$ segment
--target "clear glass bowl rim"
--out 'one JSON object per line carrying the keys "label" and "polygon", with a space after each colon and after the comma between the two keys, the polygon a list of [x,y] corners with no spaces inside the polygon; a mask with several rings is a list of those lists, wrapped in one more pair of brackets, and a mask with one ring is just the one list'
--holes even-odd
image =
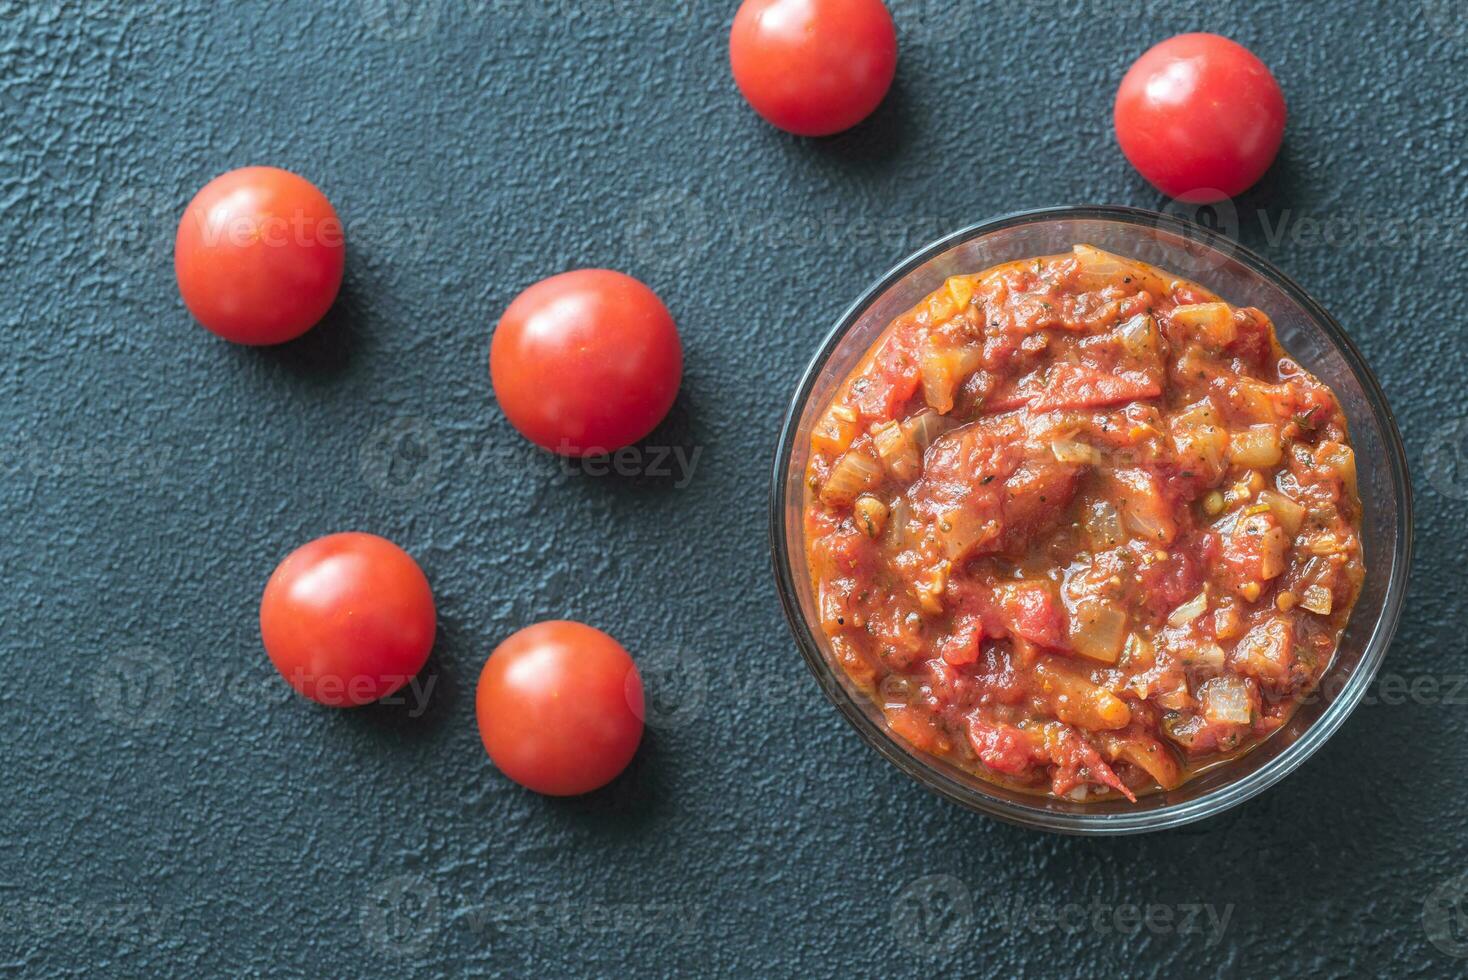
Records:
{"label": "clear glass bowl rim", "polygon": [[[1406,592],[1413,542],[1412,495],[1404,445],[1379,380],[1341,326],[1313,297],[1269,261],[1235,241],[1203,227],[1148,209],[1111,205],[1049,207],[1009,213],[965,227],[922,248],[892,268],[847,308],[820,344],[796,388],[780,432],[773,470],[770,509],[770,539],[775,577],[785,617],[809,668],[824,693],[865,741],[892,764],[934,792],[961,805],[1017,825],[1068,834],[1106,836],[1163,830],[1214,816],[1257,795],[1295,770],[1335,733],[1359,703],[1375,677],[1396,632]],[[1289,295],[1319,326],[1359,380],[1370,409],[1384,436],[1392,485],[1395,489],[1398,534],[1390,561],[1390,574],[1380,619],[1366,642],[1359,666],[1331,705],[1296,741],[1260,768],[1193,800],[1125,813],[1092,814],[1054,811],[1012,803],[960,783],[901,748],[860,709],[827,662],[801,610],[785,534],[788,472],[804,407],[829,358],[868,306],[910,273],[938,255],[972,239],[1022,225],[1050,220],[1109,220],[1161,230],[1223,252]]]}

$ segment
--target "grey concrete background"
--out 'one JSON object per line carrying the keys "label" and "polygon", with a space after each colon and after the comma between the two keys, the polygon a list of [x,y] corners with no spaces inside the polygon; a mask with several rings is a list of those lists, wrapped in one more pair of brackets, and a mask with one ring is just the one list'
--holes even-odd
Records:
{"label": "grey concrete background", "polygon": [[[1461,975],[1468,955],[1468,675],[1461,622],[1468,490],[1464,131],[1468,36],[1463,2],[1328,3],[892,0],[902,42],[897,88],[873,120],[828,142],[792,139],[762,124],[734,93],[725,60],[733,0],[297,0],[269,3],[0,0],[0,178],[5,356],[0,357],[0,662],[4,667],[0,827],[0,970],[27,975],[388,974],[1065,975]],[[1261,799],[1186,831],[1120,841],[1062,839],[999,825],[927,795],[859,743],[805,674],[774,597],[765,542],[766,473],[786,397],[826,326],[882,270],[938,234],[1006,210],[1065,203],[1163,204],[1113,147],[1109,102],[1127,63],[1155,40],[1207,28],[1250,44],[1281,78],[1292,111],[1282,159],[1225,223],[1313,291],[1352,333],[1383,380],[1409,444],[1420,522],[1415,588],[1383,682],[1321,754]],[[646,446],[679,448],[693,465],[661,474],[650,450],[627,476],[570,471],[517,438],[493,404],[485,364],[491,327],[513,294],[542,275],[589,264],[619,267],[652,283],[679,318],[689,366],[678,406]],[[256,621],[259,591],[278,558],[313,535],[352,528],[386,534],[419,557],[438,594],[442,623],[427,701],[336,713],[291,698],[261,652]],[[325,189],[348,227],[347,286],[329,320],[301,341],[274,351],[233,348],[188,321],[171,276],[172,229],[191,194],[219,172],[254,162],[293,168]],[[563,615],[608,628],[642,662],[657,721],[630,772],[603,792],[570,802],[535,798],[499,777],[484,758],[473,723],[472,684],[493,644],[520,625]]]}

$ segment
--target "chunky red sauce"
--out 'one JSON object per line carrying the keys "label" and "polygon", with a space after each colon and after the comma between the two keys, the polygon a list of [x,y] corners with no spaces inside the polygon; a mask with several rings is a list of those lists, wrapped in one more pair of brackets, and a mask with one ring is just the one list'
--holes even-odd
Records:
{"label": "chunky red sauce", "polygon": [[1263,311],[1229,306],[1209,291],[1153,267],[1079,245],[1073,253],[1006,264],[977,275],[954,277],[888,328],[839,390],[813,431],[805,514],[807,558],[830,656],[880,707],[892,732],[918,749],[1008,785],[1080,800],[1174,788],[1209,763],[1244,750],[1279,728],[1326,670],[1364,578],[1355,467],[1343,414],[1332,392],[1283,352]]}

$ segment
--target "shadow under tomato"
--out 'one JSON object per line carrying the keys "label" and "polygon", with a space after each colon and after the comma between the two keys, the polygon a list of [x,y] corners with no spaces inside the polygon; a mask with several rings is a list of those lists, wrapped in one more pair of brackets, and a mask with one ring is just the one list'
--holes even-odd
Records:
{"label": "shadow under tomato", "polygon": [[1238,240],[1251,249],[1268,254],[1282,244],[1281,235],[1288,217],[1314,210],[1311,182],[1304,176],[1287,142],[1271,166],[1257,183],[1238,197],[1235,202],[1239,217]]}
{"label": "shadow under tomato", "polygon": [[254,356],[280,367],[295,375],[312,379],[323,379],[343,373],[349,367],[353,355],[360,344],[360,335],[355,326],[363,314],[360,302],[350,284],[344,281],[336,300],[321,321],[301,336],[284,344],[254,348],[238,348],[243,356]]}
{"label": "shadow under tomato", "polygon": [[397,736],[421,738],[431,734],[456,714],[456,707],[461,698],[461,688],[453,673],[444,668],[440,642],[436,643],[424,667],[415,678],[396,692],[376,702],[339,713],[351,723]]}
{"label": "shadow under tomato", "polygon": [[646,831],[645,823],[657,814],[670,792],[666,779],[668,763],[655,731],[647,728],[637,752],[625,770],[607,785],[590,793],[572,797],[543,797],[524,789],[525,794],[542,800],[548,818],[568,826],[584,827],[601,838],[633,838],[642,836]]}
{"label": "shadow under tomato", "polygon": [[893,162],[908,141],[914,116],[901,74],[895,79],[885,99],[870,116],[850,129],[828,137],[816,138],[794,137],[807,152],[846,164],[855,169],[870,172],[881,170]]}
{"label": "shadow under tomato", "polygon": [[638,494],[671,492],[686,489],[696,480],[701,469],[706,463],[706,441],[697,432],[693,403],[686,390],[680,391],[673,405],[661,423],[641,441],[612,453],[580,458],[561,457],[545,452],[535,452],[540,465],[548,469],[558,469],[566,475],[568,486],[585,488],[588,492],[605,491],[617,494]]}

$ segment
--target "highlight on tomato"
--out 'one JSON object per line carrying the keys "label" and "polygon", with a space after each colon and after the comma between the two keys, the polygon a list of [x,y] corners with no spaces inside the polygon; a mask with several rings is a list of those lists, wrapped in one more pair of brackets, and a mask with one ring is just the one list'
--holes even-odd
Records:
{"label": "highlight on tomato", "polygon": [[570,457],[598,456],[626,447],[648,435],[671,409],[681,382],[683,361],[681,341],[672,316],[657,295],[643,283],[621,272],[590,268],[553,276],[529,287],[512,301],[493,332],[490,365],[494,394],[512,425],[528,439],[545,449]]}
{"label": "highlight on tomato", "polygon": [[385,698],[409,683],[424,667],[436,635],[436,609],[428,580],[414,559],[393,543],[375,535],[351,532],[328,535],[310,542],[288,555],[272,573],[263,593],[260,610],[261,637],[272,664],[292,687],[309,699],[333,707],[356,707]]}
{"label": "highlight on tomato", "polygon": [[1285,100],[1277,80],[1263,62],[1244,46],[1213,33],[1183,34],[1161,42],[1139,57],[1121,81],[1114,108],[1115,132],[1123,153],[1144,178],[1170,197],[1192,203],[1210,203],[1238,195],[1257,182],[1270,167],[1282,143],[1287,114]]}
{"label": "highlight on tomato", "polygon": [[745,0],[735,17],[730,38],[730,61],[735,81],[744,98],[759,115],[778,128],[802,136],[827,136],[850,128],[869,116],[885,98],[894,79],[897,61],[897,38],[893,19],[882,0]]}
{"label": "highlight on tomato", "polygon": [[569,621],[548,621],[517,631],[494,650],[483,669],[477,686],[476,711],[481,739],[493,763],[512,780],[535,792],[555,796],[581,795],[606,785],[625,769],[639,746],[644,729],[645,707],[642,680],[628,651],[611,636],[588,625]]}
{"label": "highlight on tomato", "polygon": [[193,198],[180,221],[175,240],[175,272],[183,301],[196,320],[219,337],[245,345],[274,345],[297,338],[319,322],[338,296],[345,265],[345,240],[341,222],[326,196],[308,180],[279,168],[254,166],[231,171],[211,181]]}

